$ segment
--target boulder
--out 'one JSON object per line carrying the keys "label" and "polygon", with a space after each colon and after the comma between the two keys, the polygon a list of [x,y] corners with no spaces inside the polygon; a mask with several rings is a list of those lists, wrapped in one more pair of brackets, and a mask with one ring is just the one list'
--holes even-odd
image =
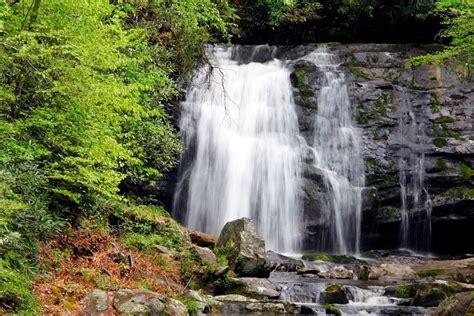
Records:
{"label": "boulder", "polygon": [[254,223],[250,218],[242,218],[227,223],[222,230],[216,244],[217,251],[225,252],[231,268],[238,276],[247,277],[261,277],[265,278],[269,277],[271,269],[271,264],[267,257],[265,250],[265,241],[257,235]]}
{"label": "boulder", "polygon": [[280,293],[279,288],[267,279],[247,277],[245,278],[229,278],[231,289],[226,292],[230,293],[241,294],[251,298],[259,299],[263,299],[268,298],[275,299],[279,297]]}
{"label": "boulder", "polygon": [[154,248],[157,252],[161,254],[170,255],[172,252],[167,247],[159,245],[155,245]]}
{"label": "boulder", "polygon": [[346,295],[346,291],[343,285],[339,284],[330,284],[326,286],[325,290],[322,294],[322,300],[324,304],[346,304],[349,302],[347,297]]}
{"label": "boulder", "polygon": [[192,248],[193,251],[198,255],[201,260],[202,263],[208,262],[209,263],[217,263],[217,259],[215,255],[212,250],[206,247],[202,247],[195,245],[193,245]]}
{"label": "boulder", "polygon": [[117,291],[113,301],[113,305],[118,315],[168,315],[185,316],[188,314],[186,308],[183,303],[151,291],[142,289],[135,289],[133,290],[127,289]]}
{"label": "boulder", "polygon": [[86,295],[84,299],[84,313],[87,315],[99,315],[105,312],[109,309],[109,297],[106,291],[99,290],[95,290]]}
{"label": "boulder", "polygon": [[298,305],[284,301],[278,301],[258,300],[239,295],[232,294],[213,297],[215,301],[212,307],[213,312],[224,315],[249,314],[251,315],[258,314],[272,315],[277,314],[300,314],[302,310]]}
{"label": "boulder", "polygon": [[428,313],[428,315],[433,316],[445,316],[468,315],[474,315],[474,298],[472,294],[468,292],[462,292],[464,293],[459,293],[453,296],[442,301],[440,305],[435,310]]}
{"label": "boulder", "polygon": [[267,251],[267,256],[270,261],[272,271],[287,272],[291,272],[296,271],[304,267],[304,264],[302,260],[296,259],[282,255],[273,251]]}
{"label": "boulder", "polygon": [[318,273],[319,276],[324,278],[337,279],[353,279],[354,275],[354,273],[350,270],[349,270],[342,268],[336,268],[331,270],[323,272]]}
{"label": "boulder", "polygon": [[417,275],[413,269],[406,265],[387,263],[385,263],[378,266],[374,266],[370,268],[370,271],[368,277],[371,280],[398,280],[411,281],[417,279]]}
{"label": "boulder", "polygon": [[190,228],[185,228],[183,227],[182,229],[191,240],[192,242],[193,243],[199,246],[208,248],[213,249],[216,243],[216,237],[212,235],[207,234],[203,232],[197,231]]}
{"label": "boulder", "polygon": [[445,299],[448,297],[449,293],[438,287],[434,287],[430,288],[419,289],[416,293],[412,303],[412,305],[417,306],[422,306],[426,307],[437,306]]}
{"label": "boulder", "polygon": [[195,301],[197,306],[197,310],[196,314],[209,314],[211,309],[211,307],[207,299],[202,295],[198,292],[193,290],[188,290],[182,295],[184,299]]}
{"label": "boulder", "polygon": [[356,265],[353,269],[354,274],[357,278],[359,280],[368,280],[369,278],[369,274],[370,270],[369,266],[365,265]]}

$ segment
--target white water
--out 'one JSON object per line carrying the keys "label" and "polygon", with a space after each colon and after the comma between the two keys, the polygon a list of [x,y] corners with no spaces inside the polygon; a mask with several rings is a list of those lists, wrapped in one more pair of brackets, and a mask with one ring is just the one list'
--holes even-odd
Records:
{"label": "white water", "polygon": [[[298,134],[299,130],[290,80],[290,67],[282,61],[276,59],[263,63],[240,64],[232,58],[232,48],[224,46],[214,46],[208,53],[213,68],[205,67],[197,74],[182,106],[181,127],[184,141],[192,157],[187,169],[181,172],[182,176],[175,195],[175,206],[185,200],[186,215],[183,220],[186,226],[217,235],[226,222],[243,217],[249,217],[255,219],[258,233],[266,240],[268,248],[286,253],[297,252],[300,248],[301,217],[302,209],[300,201],[302,157],[304,142]],[[359,134],[352,124],[352,116],[346,79],[337,62],[336,56],[330,53],[326,47],[321,47],[302,58],[315,64],[323,74],[322,88],[319,94],[318,109],[314,125],[314,141],[311,145],[316,157],[314,166],[321,170],[328,192],[325,203],[327,207],[322,211],[326,224],[320,239],[328,244],[314,246],[337,253],[358,253],[360,249],[361,219],[361,191],[364,184],[363,161],[361,157]],[[255,47],[252,56],[259,57],[259,48],[268,51],[268,46]]]}
{"label": "white water", "polygon": [[323,46],[303,58],[315,64],[324,73],[324,82],[318,100],[318,110],[314,125],[314,142],[313,146],[317,157],[315,166],[321,169],[325,177],[325,184],[328,189],[326,216],[329,220],[329,239],[332,243],[330,250],[337,253],[358,253],[360,249],[361,221],[361,193],[365,180],[360,144],[360,138],[357,131],[352,125],[352,113],[347,84],[344,73],[339,70],[336,56],[330,53],[327,48]]}
{"label": "white water", "polygon": [[[398,163],[399,175],[401,210],[400,243],[401,247],[408,248],[410,243],[428,250],[430,242],[431,232],[431,216],[432,202],[429,194],[424,184],[425,164],[424,146],[426,138],[424,132],[424,128],[423,124],[417,122],[407,90],[405,88],[401,90],[400,111],[398,123],[398,140],[401,146],[399,153],[399,159]],[[422,235],[422,245],[413,236],[410,230],[413,212],[421,209],[425,210],[426,214]],[[421,200],[424,192],[424,201]],[[413,237],[416,240],[409,240]]]}
{"label": "white water", "polygon": [[206,66],[198,73],[182,105],[181,128],[185,145],[195,151],[193,162],[183,177],[189,176],[188,190],[178,188],[174,201],[184,199],[186,203],[185,225],[212,234],[218,234],[226,222],[243,217],[255,218],[258,233],[266,240],[267,248],[283,252],[293,252],[299,249],[300,235],[298,226],[301,222],[299,197],[301,162],[300,142],[298,136],[298,126],[288,69],[282,61],[276,59],[265,63],[240,64],[231,58],[233,48],[217,45],[209,50],[208,55],[214,68],[210,71]]}

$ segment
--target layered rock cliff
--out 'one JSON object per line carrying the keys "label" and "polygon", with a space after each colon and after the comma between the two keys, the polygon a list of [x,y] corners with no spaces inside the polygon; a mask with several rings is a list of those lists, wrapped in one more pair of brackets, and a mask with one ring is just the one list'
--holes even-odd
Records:
{"label": "layered rock cliff", "polygon": [[[474,250],[469,243],[469,229],[474,222],[474,195],[472,171],[474,153],[473,130],[474,86],[472,82],[460,80],[454,69],[434,66],[425,66],[414,69],[405,67],[407,59],[411,56],[427,52],[434,47],[408,45],[357,44],[353,45],[332,45],[331,50],[341,58],[341,67],[350,81],[349,91],[354,113],[353,117],[362,134],[367,188],[364,193],[363,248],[398,248],[401,216],[401,171],[407,182],[407,205],[411,235],[408,246],[413,249],[443,253],[460,253]],[[320,73],[314,65],[303,61],[295,61],[292,75],[298,109],[301,133],[308,138],[313,134],[313,118],[315,114],[320,86]],[[310,247],[313,242],[311,235],[319,226],[320,195],[324,194],[317,171],[308,166],[305,173],[305,186],[306,247]],[[414,177],[422,177],[423,187],[417,189],[420,201],[416,204],[410,184],[418,181]],[[406,156],[412,159],[415,154],[415,162],[406,166],[400,166],[400,158]],[[431,220],[427,218],[426,209],[430,207],[426,202],[432,203]],[[404,115],[409,115],[408,120],[402,121]],[[431,234],[425,231],[430,224]],[[431,235],[431,240],[427,240],[427,234]],[[413,125],[417,130],[409,130]]]}

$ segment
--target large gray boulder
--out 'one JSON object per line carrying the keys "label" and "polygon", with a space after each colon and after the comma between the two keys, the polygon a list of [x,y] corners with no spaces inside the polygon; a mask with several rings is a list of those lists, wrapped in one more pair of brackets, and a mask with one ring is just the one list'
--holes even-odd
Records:
{"label": "large gray boulder", "polygon": [[259,299],[263,299],[267,298],[274,299],[279,298],[280,294],[279,288],[267,279],[259,278],[245,277],[247,278],[230,278],[229,281],[231,285],[231,289],[227,291],[227,294],[240,294],[250,298]]}
{"label": "large gray boulder", "polygon": [[100,315],[106,312],[109,308],[109,296],[107,292],[97,289],[87,294],[84,300],[84,309],[83,311],[85,315],[92,315],[90,316]]}
{"label": "large gray boulder", "polygon": [[217,241],[216,246],[217,253],[225,255],[229,261],[229,265],[234,272],[239,276],[246,277],[261,277],[265,278],[269,277],[271,269],[271,264],[265,252],[265,241],[257,235],[254,222],[248,218],[242,218],[227,223],[223,228]]}
{"label": "large gray boulder", "polygon": [[145,316],[150,315],[165,315],[186,316],[188,313],[184,304],[176,300],[148,290],[140,289],[126,289],[117,291],[113,301],[113,305],[118,315],[141,315]]}

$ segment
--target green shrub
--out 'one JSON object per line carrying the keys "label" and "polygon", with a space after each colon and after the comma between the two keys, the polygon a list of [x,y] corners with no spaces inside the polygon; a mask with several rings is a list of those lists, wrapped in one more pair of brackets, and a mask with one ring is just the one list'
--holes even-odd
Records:
{"label": "green shrub", "polygon": [[0,314],[4,308],[4,311],[19,313],[17,314],[33,315],[37,314],[38,310],[36,299],[34,297],[31,293],[31,278],[27,270],[23,267],[12,268],[6,261],[0,259]]}

